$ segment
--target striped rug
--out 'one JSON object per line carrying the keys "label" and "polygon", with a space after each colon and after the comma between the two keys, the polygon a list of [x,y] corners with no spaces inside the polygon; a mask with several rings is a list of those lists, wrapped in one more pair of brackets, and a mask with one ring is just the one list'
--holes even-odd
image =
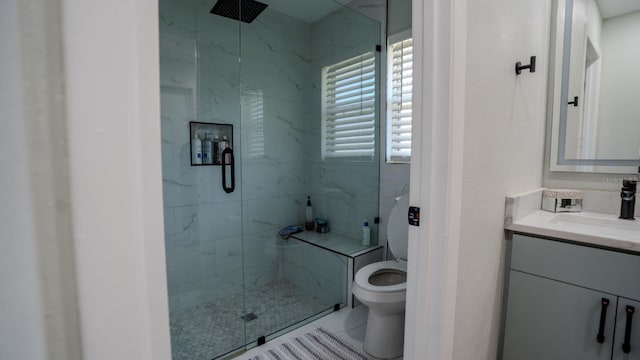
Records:
{"label": "striped rug", "polygon": [[322,328],[316,330],[286,341],[260,354],[249,359],[251,360],[370,360],[372,359],[354,346],[328,331]]}

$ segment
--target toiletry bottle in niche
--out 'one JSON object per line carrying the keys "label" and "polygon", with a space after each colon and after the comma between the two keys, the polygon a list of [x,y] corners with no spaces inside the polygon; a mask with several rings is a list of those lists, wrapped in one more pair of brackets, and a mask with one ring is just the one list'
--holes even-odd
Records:
{"label": "toiletry bottle in niche", "polygon": [[313,209],[311,203],[310,196],[308,196],[307,199],[307,203],[305,211],[305,230],[310,231],[314,230],[315,222],[314,224],[313,213]]}
{"label": "toiletry bottle in niche", "polygon": [[[226,136],[223,138],[225,141],[225,149],[231,149],[231,144],[227,137]],[[230,163],[231,161],[231,154],[227,153],[229,154],[224,155],[226,156],[225,161],[226,163]]]}
{"label": "toiletry bottle in niche", "polygon": [[212,145],[212,149],[213,153],[212,156],[213,164],[219,164],[221,163],[220,154],[221,154],[220,149],[220,143],[218,135],[216,133],[213,138]]}
{"label": "toiletry bottle in niche", "polygon": [[219,145],[219,151],[220,163],[222,163],[222,155],[224,148],[225,150],[226,142],[226,136],[223,136],[221,140],[220,138]]}
{"label": "toiletry bottle in niche", "polygon": [[202,164],[202,143],[198,136],[196,131],[193,135],[193,137],[191,143],[191,148],[192,164]]}
{"label": "toiletry bottle in niche", "polygon": [[202,142],[202,163],[205,164],[213,164],[212,151],[212,145],[211,134],[206,132],[205,137],[205,138]]}
{"label": "toiletry bottle in niche", "polygon": [[371,230],[368,224],[368,221],[365,220],[363,225],[362,232],[362,244],[366,246],[367,246],[371,244],[370,234]]}
{"label": "toiletry bottle in niche", "polygon": [[[222,153],[226,148],[230,148],[230,144],[226,135],[224,135],[220,144],[220,153],[222,157]],[[231,161],[231,154],[226,154],[224,160],[225,164],[229,164]]]}

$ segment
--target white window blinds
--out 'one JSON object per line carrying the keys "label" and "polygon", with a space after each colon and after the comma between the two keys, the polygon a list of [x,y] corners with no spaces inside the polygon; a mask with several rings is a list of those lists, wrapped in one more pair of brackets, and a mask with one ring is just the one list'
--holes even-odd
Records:
{"label": "white window blinds", "polygon": [[404,40],[391,43],[389,46],[389,76],[388,97],[387,110],[388,108],[387,135],[387,161],[409,161],[411,156],[412,106],[412,64],[413,46],[412,37]]}
{"label": "white window blinds", "polygon": [[253,158],[265,156],[264,125],[264,96],[262,90],[245,90],[241,97],[241,105],[242,133],[246,146],[246,153]]}
{"label": "white window blinds", "polygon": [[322,69],[322,122],[323,126],[322,137],[322,159],[329,157],[373,156],[375,152],[376,80],[376,61],[374,52],[369,52]]}

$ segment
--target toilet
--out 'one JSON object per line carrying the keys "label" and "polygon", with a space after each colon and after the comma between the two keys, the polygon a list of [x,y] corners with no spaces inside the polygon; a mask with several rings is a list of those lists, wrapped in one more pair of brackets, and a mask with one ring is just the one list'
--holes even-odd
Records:
{"label": "toilet", "polygon": [[353,295],[369,308],[364,345],[364,349],[367,354],[378,359],[391,359],[401,356],[403,352],[405,307],[406,297],[406,283],[408,236],[408,223],[407,216],[409,205],[409,196],[406,194],[397,199],[389,219],[387,233],[388,248],[397,260],[376,262],[363,267],[356,273],[352,288]]}

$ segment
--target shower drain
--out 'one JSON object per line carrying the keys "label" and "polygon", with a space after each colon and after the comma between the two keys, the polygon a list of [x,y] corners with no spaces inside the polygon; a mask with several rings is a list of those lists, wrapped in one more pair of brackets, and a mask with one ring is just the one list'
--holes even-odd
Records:
{"label": "shower drain", "polygon": [[248,322],[254,320],[258,318],[253,312],[249,313],[248,313],[240,317],[246,322]]}

